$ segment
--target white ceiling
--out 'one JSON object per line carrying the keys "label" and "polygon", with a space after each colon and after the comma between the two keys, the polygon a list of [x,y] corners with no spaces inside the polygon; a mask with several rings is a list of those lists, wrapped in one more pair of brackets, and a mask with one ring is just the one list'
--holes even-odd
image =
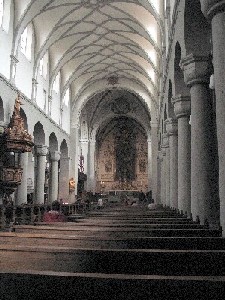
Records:
{"label": "white ceiling", "polygon": [[69,86],[73,92],[72,97],[75,101],[86,89],[96,87],[96,92],[98,83],[104,81],[106,86],[112,84],[107,79],[113,76],[118,78],[118,83],[122,81],[131,86],[133,82],[141,87],[156,106],[157,101],[160,70],[162,36],[162,21],[158,13],[160,8],[155,6],[164,2],[160,0],[130,0],[125,1],[107,0],[15,0],[16,19],[16,29],[15,50],[18,44],[20,36],[26,26],[32,21],[34,27],[37,43],[35,51],[35,69],[37,70],[40,60],[47,51],[50,56],[50,84],[52,84],[58,72],[61,71],[61,91],[63,95]]}

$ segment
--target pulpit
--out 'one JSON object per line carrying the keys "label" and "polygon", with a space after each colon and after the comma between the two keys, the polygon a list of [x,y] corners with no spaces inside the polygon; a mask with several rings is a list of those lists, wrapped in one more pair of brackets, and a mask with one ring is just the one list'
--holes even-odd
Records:
{"label": "pulpit", "polygon": [[31,152],[34,144],[31,136],[24,127],[24,121],[20,114],[20,106],[22,103],[21,98],[19,94],[15,101],[14,109],[13,114],[7,127],[4,131],[0,136],[0,142],[1,146],[0,151],[0,187],[4,193],[7,198],[12,193],[13,193],[21,182],[23,170],[20,165],[20,154],[26,152]]}

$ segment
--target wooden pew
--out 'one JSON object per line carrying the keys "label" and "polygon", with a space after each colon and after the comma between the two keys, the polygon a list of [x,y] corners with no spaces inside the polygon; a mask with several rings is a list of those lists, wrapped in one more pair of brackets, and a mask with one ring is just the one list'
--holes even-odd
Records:
{"label": "wooden pew", "polygon": [[220,300],[224,299],[225,287],[225,278],[214,278],[206,276],[191,276],[187,277],[181,276],[164,276],[146,275],[102,274],[80,273],[44,272],[26,271],[8,272],[0,271],[0,279],[1,283],[0,290],[1,299],[8,300],[17,299],[20,294],[20,300],[26,300],[53,299],[57,300],[68,299],[103,300],[109,299],[114,300],[154,300],[169,300],[174,299],[185,300],[196,299],[200,300],[213,299]]}

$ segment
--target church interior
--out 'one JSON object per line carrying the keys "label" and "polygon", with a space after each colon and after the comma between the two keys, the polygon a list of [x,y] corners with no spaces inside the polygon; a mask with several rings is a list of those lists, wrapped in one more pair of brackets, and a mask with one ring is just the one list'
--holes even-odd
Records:
{"label": "church interior", "polygon": [[225,62],[225,0],[0,0],[0,246],[0,299],[85,299],[224,299],[225,291]]}

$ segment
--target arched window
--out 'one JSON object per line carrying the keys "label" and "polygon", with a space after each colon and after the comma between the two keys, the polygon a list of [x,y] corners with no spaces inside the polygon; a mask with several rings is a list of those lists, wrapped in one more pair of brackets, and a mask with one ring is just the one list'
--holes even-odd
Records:
{"label": "arched window", "polygon": [[70,94],[69,92],[69,88],[68,88],[64,96],[63,100],[63,104],[68,107]]}
{"label": "arched window", "polygon": [[53,91],[54,91],[58,94],[60,90],[60,73],[59,71],[54,81],[53,86]]}
{"label": "arched window", "polygon": [[0,27],[2,27],[3,22],[4,8],[4,1],[2,0],[0,0]]}
{"label": "arched window", "polygon": [[21,52],[25,55],[26,55],[27,43],[27,34],[28,30],[27,27],[26,27],[21,35],[21,42],[20,40]]}
{"label": "arched window", "polygon": [[33,32],[32,28],[32,24],[29,24],[24,30],[22,34],[21,33],[20,43],[20,47],[21,51],[26,57],[29,61],[31,60],[32,38]]}
{"label": "arched window", "polygon": [[42,58],[40,61],[39,68],[39,74],[45,79],[47,78],[48,66],[48,53],[46,53]]}
{"label": "arched window", "polygon": [[10,14],[11,0],[6,0],[8,1],[2,0],[0,0],[0,27],[6,32],[8,32],[9,28],[10,18]]}

